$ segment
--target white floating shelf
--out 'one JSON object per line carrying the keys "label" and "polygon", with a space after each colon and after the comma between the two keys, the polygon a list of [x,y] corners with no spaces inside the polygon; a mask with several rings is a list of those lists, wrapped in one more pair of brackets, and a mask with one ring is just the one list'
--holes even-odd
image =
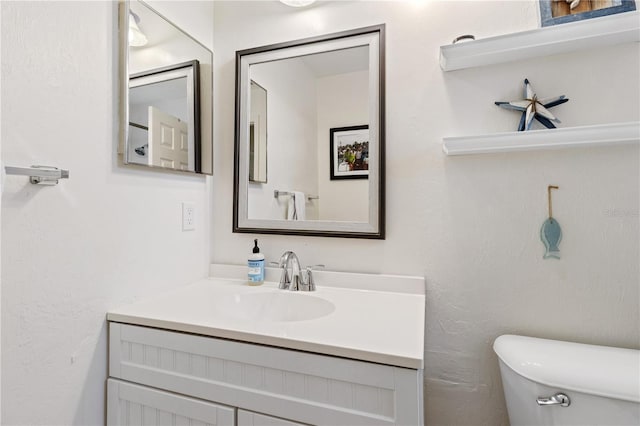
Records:
{"label": "white floating shelf", "polygon": [[640,12],[633,11],[552,26],[505,35],[448,45],[440,47],[440,64],[443,71],[448,71],[488,65],[576,51],[586,49],[600,48],[619,44],[640,41]]}
{"label": "white floating shelf", "polygon": [[520,132],[509,132],[477,136],[455,137],[448,137],[443,139],[443,151],[448,155],[462,155],[555,149],[603,145],[628,144],[640,143],[640,122],[628,122],[611,124],[539,130]]}

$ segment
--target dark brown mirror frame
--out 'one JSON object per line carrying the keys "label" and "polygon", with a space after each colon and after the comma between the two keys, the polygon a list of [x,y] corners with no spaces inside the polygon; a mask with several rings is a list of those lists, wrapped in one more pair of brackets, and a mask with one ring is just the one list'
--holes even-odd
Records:
{"label": "dark brown mirror frame", "polygon": [[[290,235],[349,238],[376,239],[385,239],[385,24],[373,26],[291,41],[236,51],[235,98],[235,138],[234,163],[233,227],[233,233],[244,233]],[[239,226],[239,208],[240,158],[241,146],[244,142],[240,138],[241,128],[241,61],[244,56],[289,48],[342,39],[350,37],[376,33],[378,36],[378,84],[378,143],[379,149],[378,178],[377,229],[371,232],[340,230],[291,229]]]}

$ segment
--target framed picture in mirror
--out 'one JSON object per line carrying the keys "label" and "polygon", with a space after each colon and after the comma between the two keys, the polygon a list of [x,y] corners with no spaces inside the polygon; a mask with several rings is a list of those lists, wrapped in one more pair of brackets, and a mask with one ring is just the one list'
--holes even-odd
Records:
{"label": "framed picture in mirror", "polygon": [[369,174],[369,125],[360,125],[358,126],[330,128],[330,180],[349,179],[367,179]]}

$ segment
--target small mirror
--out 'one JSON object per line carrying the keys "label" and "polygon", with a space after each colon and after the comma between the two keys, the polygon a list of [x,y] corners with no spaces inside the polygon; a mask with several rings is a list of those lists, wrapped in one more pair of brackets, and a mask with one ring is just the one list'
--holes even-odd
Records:
{"label": "small mirror", "polygon": [[249,182],[267,183],[267,93],[265,89],[253,81],[251,81],[251,111],[249,135]]}
{"label": "small mirror", "polygon": [[124,53],[123,70],[123,125],[121,149],[124,164],[131,164],[159,169],[208,174],[212,174],[212,99],[211,94],[213,53],[142,1],[133,0],[120,4],[120,46]]}
{"label": "small mirror", "polygon": [[350,31],[236,52],[236,154],[234,199],[234,232],[270,233],[384,239],[384,25]]}

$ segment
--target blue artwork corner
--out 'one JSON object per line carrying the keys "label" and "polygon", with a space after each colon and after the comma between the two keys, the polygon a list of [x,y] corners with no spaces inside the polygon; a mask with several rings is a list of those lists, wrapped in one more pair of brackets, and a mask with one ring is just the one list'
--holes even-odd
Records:
{"label": "blue artwork corner", "polygon": [[636,10],[636,5],[634,0],[612,0],[613,6],[584,12],[581,13],[569,14],[563,16],[553,17],[552,10],[552,6],[553,0],[539,0],[541,22],[541,26],[544,27],[589,19],[604,16]]}

